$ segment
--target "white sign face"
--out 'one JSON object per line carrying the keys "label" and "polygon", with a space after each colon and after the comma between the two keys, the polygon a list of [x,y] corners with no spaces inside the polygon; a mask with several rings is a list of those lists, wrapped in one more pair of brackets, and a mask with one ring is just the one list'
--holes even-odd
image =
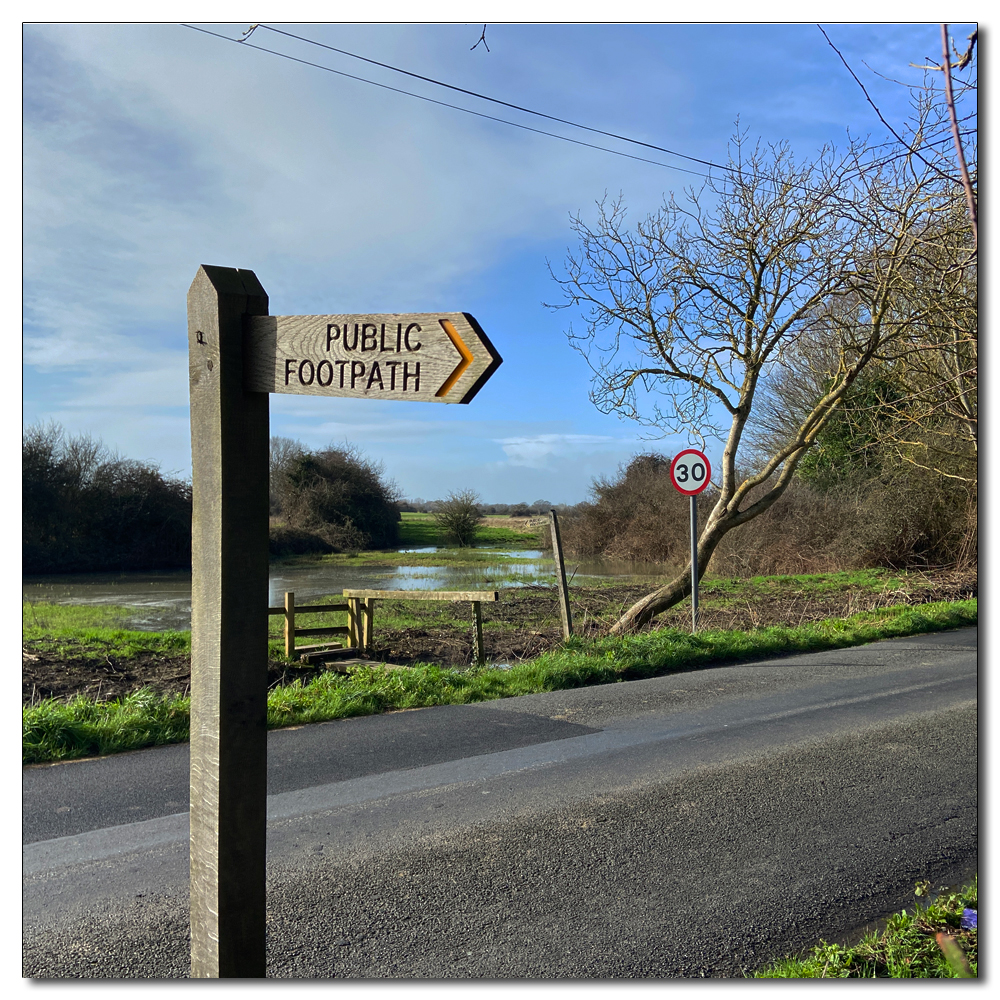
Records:
{"label": "white sign face", "polygon": [[475,319],[467,313],[414,314],[293,316],[256,316],[244,318],[247,341],[244,386],[248,391],[467,404],[503,361]]}
{"label": "white sign face", "polygon": [[711,475],[711,468],[707,457],[697,449],[686,449],[678,454],[672,461],[670,469],[671,480],[675,488],[684,495],[695,496],[708,486]]}

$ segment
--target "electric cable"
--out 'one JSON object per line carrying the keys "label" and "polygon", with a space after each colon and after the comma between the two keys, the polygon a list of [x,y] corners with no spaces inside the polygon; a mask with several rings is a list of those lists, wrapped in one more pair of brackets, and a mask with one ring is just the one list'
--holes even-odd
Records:
{"label": "electric cable", "polygon": [[[614,149],[483,113],[366,78],[250,42],[249,38],[256,29],[260,28],[417,79],[535,116],[675,156],[719,170],[727,174],[738,175],[743,172],[739,167],[720,164],[671,149],[578,123],[450,84],[419,74],[262,23],[255,23],[238,39],[181,21],[181,26],[224,40],[343,77],[481,118],[578,145],[706,179],[712,179],[710,174]],[[876,170],[898,159],[912,154],[908,149],[844,174],[840,180],[850,180],[854,174],[861,177],[867,170]],[[939,140],[922,142],[925,148],[949,142],[951,136],[944,136]],[[811,194],[819,193],[817,189],[807,185],[793,182],[792,186]],[[788,183],[787,179],[760,175],[762,179],[781,184]]]}

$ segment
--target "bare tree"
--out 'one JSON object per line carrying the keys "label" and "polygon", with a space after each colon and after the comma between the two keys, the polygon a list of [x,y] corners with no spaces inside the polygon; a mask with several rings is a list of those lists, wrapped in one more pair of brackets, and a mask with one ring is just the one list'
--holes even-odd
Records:
{"label": "bare tree", "polygon": [[881,122],[890,130],[894,143],[889,155],[920,161],[931,178],[936,224],[908,264],[908,287],[898,290],[905,309],[922,300],[926,321],[913,327],[908,341],[900,346],[884,374],[896,390],[882,408],[893,418],[886,424],[883,444],[892,448],[898,459],[942,476],[977,483],[978,426],[977,191],[977,69],[975,53],[979,32],[972,31],[961,54],[941,24],[941,63],[930,60],[920,68],[926,71],[921,85],[909,85],[912,111],[906,122],[895,128],[886,119],[851,66],[822,29],[824,35],[862,91]]}
{"label": "bare tree", "polygon": [[[860,373],[923,317],[920,310],[894,310],[902,271],[932,224],[924,198],[928,167],[905,157],[874,163],[862,145],[852,145],[842,157],[827,149],[814,162],[798,164],[786,146],[747,149],[739,134],[732,143],[729,170],[678,202],[672,194],[661,209],[628,230],[622,201],[601,203],[594,229],[577,216],[572,223],[581,248],[567,257],[564,277],[553,275],[564,291],[563,307],[583,307],[587,332],[569,337],[592,365],[592,399],[603,412],[616,412],[669,433],[685,432],[701,443],[709,435],[724,440],[718,497],[698,540],[698,563],[702,574],[723,535],[767,511],[786,489],[800,460]],[[761,390],[786,365],[805,358],[822,373],[821,388],[805,397],[788,436],[751,474],[742,475],[740,449]],[[690,567],[639,601],[611,628],[616,634],[634,630],[690,594]]]}
{"label": "bare tree", "polygon": [[296,460],[302,457],[305,453],[305,448],[300,442],[281,436],[271,436],[269,440],[269,483],[270,511],[271,515],[281,513],[281,497],[285,487],[285,478]]}

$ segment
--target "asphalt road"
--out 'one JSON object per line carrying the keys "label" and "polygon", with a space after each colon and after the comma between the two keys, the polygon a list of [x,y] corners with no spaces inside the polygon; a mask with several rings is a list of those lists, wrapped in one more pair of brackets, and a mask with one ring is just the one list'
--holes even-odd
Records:
{"label": "asphalt road", "polygon": [[[952,885],[977,871],[977,630],[965,629],[842,650],[676,674],[665,678],[329,723],[269,734],[268,966],[270,977],[551,978],[731,977],[822,938],[837,939],[910,902],[916,879]],[[187,975],[187,747],[170,747],[90,761],[24,769],[24,976],[172,978]]]}

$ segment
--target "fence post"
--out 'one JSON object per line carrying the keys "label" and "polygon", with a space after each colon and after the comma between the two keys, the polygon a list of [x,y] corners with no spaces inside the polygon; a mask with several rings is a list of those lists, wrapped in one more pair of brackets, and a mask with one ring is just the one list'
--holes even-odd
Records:
{"label": "fence post", "polygon": [[475,663],[480,666],[485,664],[485,657],[482,628],[481,601],[472,601],[474,625],[474,649]]}
{"label": "fence post", "polygon": [[571,615],[561,540],[555,508],[550,510],[550,520],[551,536],[554,558],[556,565],[557,577],[564,639],[571,637],[573,632]]}
{"label": "fence post", "polygon": [[295,611],[294,592],[285,592],[284,599],[285,614],[284,627],[285,655],[289,658],[294,658],[295,644]]}
{"label": "fence post", "polygon": [[373,597],[360,602],[362,616],[361,641],[360,650],[366,654],[368,653],[372,642],[373,617],[375,601]]}
{"label": "fence post", "polygon": [[359,648],[361,644],[360,613],[361,600],[357,598],[347,598],[348,612],[348,640],[350,647]]}

